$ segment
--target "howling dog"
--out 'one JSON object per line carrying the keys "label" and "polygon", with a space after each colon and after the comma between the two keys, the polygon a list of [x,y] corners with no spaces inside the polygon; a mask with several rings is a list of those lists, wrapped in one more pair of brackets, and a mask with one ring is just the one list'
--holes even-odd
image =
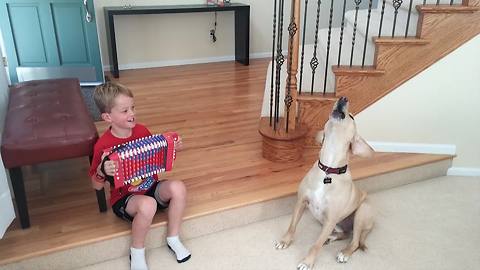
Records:
{"label": "howling dog", "polygon": [[307,256],[297,265],[297,270],[312,270],[315,262],[316,256],[324,244],[333,241],[348,238],[349,232],[353,230],[352,242],[337,254],[337,262],[342,263],[347,262],[349,258],[358,248],[365,249],[365,239],[374,226],[373,212],[366,199],[367,194],[357,188],[354,184],[347,164],[350,150],[354,155],[368,157],[373,153],[373,149],[357,134],[356,125],[353,117],[348,111],[348,99],[342,96],[335,104],[323,131],[319,132],[316,138],[322,145],[319,155],[319,159],[304,177],[298,189],[298,197],[288,230],[282,238],[274,244],[277,249],[286,249],[292,242],[296,227],[307,206],[312,214],[322,225],[321,232],[316,242],[310,249]]}

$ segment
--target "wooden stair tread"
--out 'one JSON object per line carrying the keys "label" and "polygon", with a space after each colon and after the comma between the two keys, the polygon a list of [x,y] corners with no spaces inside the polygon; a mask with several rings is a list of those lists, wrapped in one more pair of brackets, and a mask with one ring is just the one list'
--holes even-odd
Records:
{"label": "wooden stair tread", "polygon": [[335,75],[339,75],[360,76],[382,76],[385,72],[385,70],[379,69],[378,69],[374,66],[367,66],[363,67],[359,66],[333,66],[332,69]]}
{"label": "wooden stair tread", "polygon": [[375,37],[373,41],[377,44],[383,44],[387,45],[389,44],[394,45],[398,45],[402,44],[407,45],[424,45],[429,43],[430,41],[426,39],[424,39],[413,37],[406,37],[408,38],[400,37],[395,37],[391,38],[387,37]]}
{"label": "wooden stair tread", "polygon": [[440,5],[430,4],[432,5],[423,5],[425,6],[420,5],[416,6],[416,9],[421,13],[472,13],[480,10],[480,7],[473,6],[455,5],[442,4]]}

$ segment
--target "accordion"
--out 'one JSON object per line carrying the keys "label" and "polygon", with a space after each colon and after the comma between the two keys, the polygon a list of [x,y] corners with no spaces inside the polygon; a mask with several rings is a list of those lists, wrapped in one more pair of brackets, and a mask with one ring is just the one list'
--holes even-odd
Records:
{"label": "accordion", "polygon": [[177,133],[173,132],[166,133],[153,135],[138,139],[103,150],[108,155],[102,160],[101,170],[106,175],[104,168],[105,162],[109,160],[115,161],[117,167],[114,176],[106,176],[106,179],[116,188],[129,184],[137,185],[147,178],[159,173],[172,170],[173,162],[176,158],[175,143],[178,139]]}

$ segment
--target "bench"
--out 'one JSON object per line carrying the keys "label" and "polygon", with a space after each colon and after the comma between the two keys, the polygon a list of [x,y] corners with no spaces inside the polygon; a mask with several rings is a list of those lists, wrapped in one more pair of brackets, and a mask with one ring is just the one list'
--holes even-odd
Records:
{"label": "bench", "polygon": [[[30,223],[23,177],[21,167],[46,162],[86,156],[92,158],[94,145],[98,137],[96,128],[83,100],[78,79],[52,79],[50,80],[40,80],[21,83],[11,87],[9,93],[9,101],[2,138],[1,151],[4,165],[9,171],[18,214],[22,228],[30,228]],[[96,193],[100,212],[106,211],[105,191],[101,190]]]}

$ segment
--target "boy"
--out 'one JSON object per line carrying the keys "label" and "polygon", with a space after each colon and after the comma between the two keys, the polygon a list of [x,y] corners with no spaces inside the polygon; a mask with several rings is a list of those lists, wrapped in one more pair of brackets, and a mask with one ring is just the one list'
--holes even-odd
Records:
{"label": "boy", "polygon": [[[151,185],[126,185],[117,189],[112,186],[110,202],[113,211],[118,217],[130,221],[132,225],[132,242],[130,250],[131,270],[147,270],[144,245],[146,236],[157,208],[164,209],[168,207],[167,246],[175,253],[177,262],[181,263],[186,261],[191,257],[190,253],[183,245],[178,237],[183,213],[186,203],[186,188],[182,181],[163,180],[159,182],[155,174],[153,181],[148,181]],[[94,100],[101,113],[102,119],[110,124],[110,128],[103,134],[95,144],[93,160],[89,171],[93,187],[98,190],[104,187],[105,176],[101,170],[101,164],[104,157],[103,150],[135,139],[151,135],[150,131],[144,126],[135,122],[135,116],[133,95],[131,91],[123,85],[112,82],[96,87],[94,94]],[[114,161],[105,161],[104,168],[106,175],[113,176],[117,166]]]}

